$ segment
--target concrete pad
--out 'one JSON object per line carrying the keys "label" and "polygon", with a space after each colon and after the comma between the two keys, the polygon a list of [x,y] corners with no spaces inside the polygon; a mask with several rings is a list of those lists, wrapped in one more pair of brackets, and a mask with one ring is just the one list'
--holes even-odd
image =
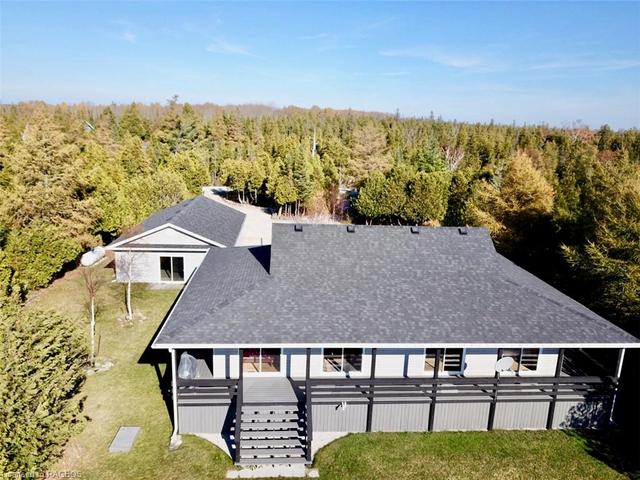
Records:
{"label": "concrete pad", "polygon": [[348,435],[348,432],[313,432],[312,447],[312,456],[316,457],[315,456],[318,451],[325,446],[341,437]]}
{"label": "concrete pad", "polygon": [[231,458],[234,459],[231,450],[230,452],[230,447],[229,443],[225,440],[221,434],[195,434],[195,435],[208,441],[214,445],[219,448]]}
{"label": "concrete pad", "polygon": [[129,452],[131,449],[135,439],[138,434],[140,430],[140,427],[120,427],[116,435],[111,443],[109,448],[109,452]]}
{"label": "concrete pad", "polygon": [[310,472],[318,471],[315,469],[309,469],[301,464],[288,465],[267,465],[251,467],[246,467],[239,470],[229,470],[226,474],[226,478],[304,478],[308,476]]}

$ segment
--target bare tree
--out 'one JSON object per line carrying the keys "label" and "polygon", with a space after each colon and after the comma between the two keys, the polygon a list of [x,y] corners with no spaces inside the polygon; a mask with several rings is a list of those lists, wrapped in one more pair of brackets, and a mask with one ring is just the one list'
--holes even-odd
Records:
{"label": "bare tree", "polygon": [[97,295],[104,282],[100,275],[96,272],[94,267],[82,267],[82,274],[88,299],[88,308],[90,316],[90,327],[91,349],[91,365],[95,365],[95,338],[97,302]]}
{"label": "bare tree", "polygon": [[116,258],[118,270],[126,283],[125,292],[125,303],[127,312],[126,319],[130,322],[133,318],[133,310],[131,298],[132,283],[133,283],[135,272],[135,265],[139,254],[132,250],[128,250],[125,252],[119,252]]}

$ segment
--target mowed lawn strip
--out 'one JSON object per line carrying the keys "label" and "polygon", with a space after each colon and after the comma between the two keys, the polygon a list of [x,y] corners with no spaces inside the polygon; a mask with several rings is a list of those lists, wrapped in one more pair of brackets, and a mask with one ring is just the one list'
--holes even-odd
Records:
{"label": "mowed lawn strip", "polygon": [[[84,388],[86,423],[83,430],[70,441],[64,456],[51,470],[74,470],[82,473],[82,478],[123,480],[149,478],[212,479],[223,478],[228,469],[233,468],[232,461],[220,450],[198,437],[185,435],[183,445],[175,452],[168,452],[171,422],[154,367],[139,360],[177,295],[178,290],[160,290],[135,287],[133,294],[134,312],[144,315],[129,323],[119,321],[125,315],[123,286],[112,282],[112,269],[101,268],[100,273],[105,282],[99,294],[97,328],[99,339],[98,359],[114,361],[114,366],[108,371],[89,376]],[[391,480],[412,479],[619,479],[625,477],[589,455],[583,441],[577,436],[558,431],[495,431],[487,432],[392,433],[351,434],[327,446],[317,454],[314,465],[319,468],[322,479],[387,479]],[[70,315],[80,323],[88,334],[88,322],[82,278],[79,270],[74,270],[29,301],[29,307],[49,308]],[[141,431],[129,453],[108,453],[108,447],[120,426],[141,426]]]}

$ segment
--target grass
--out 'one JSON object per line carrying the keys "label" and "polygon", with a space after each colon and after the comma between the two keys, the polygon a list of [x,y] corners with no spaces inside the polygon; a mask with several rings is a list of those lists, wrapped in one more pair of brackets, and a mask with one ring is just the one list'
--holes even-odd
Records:
{"label": "grass", "polygon": [[367,478],[400,480],[405,479],[534,479],[596,479],[601,480],[627,478],[586,453],[585,441],[579,437],[560,431],[494,431],[486,432],[392,433],[352,434],[342,438],[324,448],[317,454],[315,462],[323,479],[358,479]]}
{"label": "grass", "polygon": [[[100,275],[106,282],[99,293],[97,327],[99,338],[98,360],[110,360],[114,365],[110,370],[92,375],[87,378],[83,393],[86,397],[84,410],[87,420],[83,430],[69,442],[64,455],[50,471],[78,471],[85,479],[128,479],[155,478],[208,479],[223,478],[227,470],[232,467],[232,462],[223,452],[208,442],[197,437],[185,436],[183,446],[174,452],[167,451],[172,428],[166,405],[160,390],[158,377],[153,366],[138,362],[177,294],[178,290],[157,290],[134,288],[132,301],[135,311],[144,315],[130,323],[119,321],[124,318],[123,286],[112,282],[113,273],[109,268],[101,268]],[[80,271],[71,272],[29,301],[29,307],[54,309],[73,316],[88,333],[88,322],[84,300],[83,280]],[[141,430],[131,452],[114,454],[108,453],[108,447],[120,426],[140,426]]]}
{"label": "grass", "polygon": [[[123,286],[111,282],[113,275],[110,269],[102,268],[99,273],[106,282],[99,294],[98,334],[100,339],[98,358],[115,363],[110,370],[89,376],[84,387],[86,424],[81,432],[70,440],[64,455],[50,471],[77,471],[86,479],[133,479],[150,478],[211,479],[222,478],[233,463],[223,452],[204,440],[193,436],[183,436],[184,444],[174,452],[168,452],[171,423],[166,404],[160,392],[158,375],[153,365],[139,361],[178,292],[173,290],[134,289],[133,299],[134,309],[142,315],[131,323],[119,321],[124,317]],[[314,465],[320,469],[322,479],[467,479],[509,478],[514,479],[615,479],[624,477],[589,454],[589,444],[583,436],[557,431],[497,432],[351,434],[327,446],[317,454]],[[76,269],[29,300],[28,306],[53,309],[72,316],[89,332],[82,278]],[[119,426],[141,426],[141,431],[130,453],[108,454],[108,447]]]}

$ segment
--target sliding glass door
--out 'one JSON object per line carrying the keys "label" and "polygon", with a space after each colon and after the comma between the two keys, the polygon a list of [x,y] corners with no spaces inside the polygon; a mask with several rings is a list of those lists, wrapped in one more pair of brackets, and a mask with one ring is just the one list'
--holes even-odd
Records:
{"label": "sliding glass door", "polygon": [[282,374],[281,363],[281,349],[277,348],[258,348],[254,349],[243,349],[243,374],[251,376],[269,375],[276,376]]}

